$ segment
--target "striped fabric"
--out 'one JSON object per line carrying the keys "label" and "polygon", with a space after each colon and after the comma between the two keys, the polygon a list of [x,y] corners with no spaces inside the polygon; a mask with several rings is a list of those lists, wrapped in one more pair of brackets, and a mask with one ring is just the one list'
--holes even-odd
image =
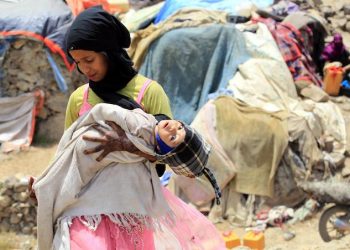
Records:
{"label": "striped fabric", "polygon": [[163,155],[157,155],[158,161],[169,165],[169,166],[176,174],[192,178],[200,176],[204,174],[208,179],[212,185],[215,191],[216,200],[217,204],[220,204],[221,191],[217,184],[216,180],[213,174],[206,166],[209,157],[210,149],[210,145],[192,128],[182,123],[184,127],[186,134],[184,142],[179,145],[167,154]]}

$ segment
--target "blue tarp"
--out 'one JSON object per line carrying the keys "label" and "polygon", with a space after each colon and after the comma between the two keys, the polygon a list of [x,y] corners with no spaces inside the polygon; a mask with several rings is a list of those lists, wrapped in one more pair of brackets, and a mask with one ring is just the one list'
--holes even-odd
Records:
{"label": "blue tarp", "polygon": [[70,9],[63,0],[0,0],[0,32],[9,31],[21,31],[32,32],[42,37],[51,41],[64,51],[65,51],[64,38],[67,30],[73,20],[73,16]]}
{"label": "blue tarp", "polygon": [[185,8],[192,8],[192,7],[209,9],[214,10],[219,10],[227,12],[232,15],[236,15],[238,10],[242,7],[245,7],[253,4],[259,8],[263,8],[267,7],[273,3],[273,0],[244,0],[246,1],[238,0],[166,0],[164,5],[156,17],[155,22],[156,23],[160,22],[164,20],[173,14],[180,9]]}
{"label": "blue tarp", "polygon": [[174,117],[190,123],[193,119],[198,109],[205,104],[208,99],[208,94],[213,93],[220,89],[227,87],[229,81],[233,76],[237,69],[238,65],[249,59],[249,56],[245,46],[245,40],[242,32],[238,31],[233,24],[219,25],[218,23],[204,27],[175,29],[166,33],[157,40],[151,44],[150,48],[140,69],[140,73],[159,82],[163,87],[169,97]]}

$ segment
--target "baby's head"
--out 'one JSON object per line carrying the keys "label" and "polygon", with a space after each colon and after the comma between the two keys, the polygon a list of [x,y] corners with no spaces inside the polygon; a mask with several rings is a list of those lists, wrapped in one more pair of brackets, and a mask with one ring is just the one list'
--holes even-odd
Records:
{"label": "baby's head", "polygon": [[162,120],[157,123],[155,130],[157,146],[157,149],[160,154],[165,154],[169,152],[175,148],[184,141],[186,133],[186,132],[182,123],[176,120]]}
{"label": "baby's head", "polygon": [[[193,177],[201,175],[201,171],[206,165],[209,157],[210,147],[200,135],[197,131],[182,122],[175,120],[162,120],[156,125],[155,132],[156,140],[157,144],[158,158],[161,162],[168,164],[177,174]],[[191,171],[184,170],[186,165],[186,169],[191,169]]]}
{"label": "baby's head", "polygon": [[214,188],[218,205],[221,193],[214,176],[206,166],[208,161],[210,151],[210,147],[201,136],[199,133],[189,126],[179,121],[173,120],[162,120],[157,125],[155,129],[156,138],[158,150],[160,154],[157,155],[158,161],[169,165],[176,174],[192,178],[204,174],[208,179]]}

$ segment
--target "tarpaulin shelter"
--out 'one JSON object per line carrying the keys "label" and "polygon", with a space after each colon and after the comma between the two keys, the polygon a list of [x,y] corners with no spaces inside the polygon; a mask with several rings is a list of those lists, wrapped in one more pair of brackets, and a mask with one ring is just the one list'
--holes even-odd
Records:
{"label": "tarpaulin shelter", "polygon": [[54,53],[58,53],[64,61],[66,66],[70,71],[74,68],[73,63],[69,61],[65,53],[65,48],[64,39],[66,32],[73,20],[73,16],[71,11],[64,1],[52,0],[8,0],[4,1],[0,1],[0,35],[5,37],[22,36],[32,38],[41,41]]}
{"label": "tarpaulin shelter", "polygon": [[43,105],[44,99],[44,94],[42,90],[37,90],[33,92],[13,97],[0,98],[0,135],[1,151],[6,153],[10,152],[14,150],[19,150],[24,148],[29,147],[33,139],[36,120],[36,117],[40,111]]}
{"label": "tarpaulin shelter", "polygon": [[190,0],[192,1],[184,0],[166,0],[164,5],[158,14],[156,18],[155,23],[159,23],[159,22],[163,21],[176,12],[181,9],[186,8],[201,8],[205,9],[225,11],[232,15],[237,15],[239,10],[247,7],[253,5],[257,7],[262,8],[266,7],[272,4],[274,2],[271,0],[251,0],[247,1],[235,0]]}

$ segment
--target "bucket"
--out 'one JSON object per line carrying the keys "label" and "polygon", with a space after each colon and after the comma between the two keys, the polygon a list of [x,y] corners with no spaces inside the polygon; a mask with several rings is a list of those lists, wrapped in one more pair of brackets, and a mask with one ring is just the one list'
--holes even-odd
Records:
{"label": "bucket", "polygon": [[332,96],[338,96],[339,94],[340,89],[342,80],[343,78],[343,71],[342,67],[332,66],[325,68],[324,83],[324,88],[325,92]]}

